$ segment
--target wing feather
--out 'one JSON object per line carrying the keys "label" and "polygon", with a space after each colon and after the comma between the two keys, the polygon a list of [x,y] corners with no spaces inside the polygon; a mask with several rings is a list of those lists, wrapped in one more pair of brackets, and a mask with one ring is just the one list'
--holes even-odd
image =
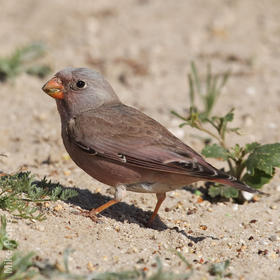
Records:
{"label": "wing feather", "polygon": [[126,164],[149,169],[206,178],[217,175],[217,170],[209,164],[205,162],[203,158],[193,150],[178,139],[160,124],[139,111],[135,109],[121,104],[110,106],[104,106],[96,110],[88,111],[74,117],[74,123],[72,119],[68,129],[68,135],[72,142],[83,151],[95,156],[100,156],[115,161]]}

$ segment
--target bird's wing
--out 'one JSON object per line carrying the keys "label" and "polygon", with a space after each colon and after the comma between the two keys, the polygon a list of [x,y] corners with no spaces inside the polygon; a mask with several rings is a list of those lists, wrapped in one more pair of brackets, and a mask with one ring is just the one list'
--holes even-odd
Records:
{"label": "bird's wing", "polygon": [[[83,151],[91,156],[97,156],[101,157],[124,164],[153,170],[187,175],[212,181],[219,180],[233,181],[237,182],[235,178],[218,170],[209,164],[196,152],[173,135],[165,128],[157,122],[136,109],[120,104],[103,106],[98,109],[88,111],[76,116],[69,122],[68,129],[69,140]],[[229,184],[229,182],[220,182]]]}
{"label": "bird's wing", "polygon": [[76,116],[69,122],[68,129],[68,135],[71,141],[74,143],[83,151],[94,156],[99,156],[125,164],[161,171],[192,175],[202,177],[213,176],[217,175],[217,170],[209,164],[205,162],[203,158],[193,150],[182,142],[161,125],[141,112],[135,109],[121,104],[110,106],[104,106],[96,110],[88,111]]}

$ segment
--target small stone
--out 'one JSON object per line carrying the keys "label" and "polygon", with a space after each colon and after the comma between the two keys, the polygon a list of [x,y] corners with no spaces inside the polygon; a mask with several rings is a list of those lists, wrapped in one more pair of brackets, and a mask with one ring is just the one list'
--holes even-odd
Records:
{"label": "small stone", "polygon": [[253,119],[248,115],[247,115],[243,117],[243,120],[246,127],[249,127],[253,125]]}
{"label": "small stone", "polygon": [[50,207],[50,203],[48,202],[44,202],[44,207],[49,208]]}
{"label": "small stone", "polygon": [[268,250],[267,249],[263,250],[258,249],[260,250],[258,250],[258,255],[263,255],[264,256],[268,254]]}
{"label": "small stone", "polygon": [[71,173],[71,171],[69,170],[64,170],[63,172],[65,176],[69,176]]}
{"label": "small stone", "polygon": [[187,212],[187,215],[189,215],[193,214],[197,212],[197,208],[189,208]]}
{"label": "small stone", "polygon": [[42,225],[38,225],[37,228],[39,231],[44,232],[45,231],[45,227]]}
{"label": "small stone", "polygon": [[269,237],[269,240],[273,242],[278,240],[278,237],[275,235],[273,235]]}
{"label": "small stone", "polygon": [[91,272],[92,272],[96,269],[95,268],[92,263],[92,262],[89,261],[87,264],[87,269]]}
{"label": "small stone", "polygon": [[65,162],[66,161],[70,160],[70,157],[68,153],[64,153],[62,156],[62,158]]}
{"label": "small stone", "polygon": [[63,210],[63,208],[61,204],[59,204],[54,207],[54,211],[59,212]]}
{"label": "small stone", "polygon": [[200,225],[200,227],[199,225],[200,229],[205,230],[207,230],[207,226],[205,225]]}
{"label": "small stone", "polygon": [[268,242],[263,240],[261,240],[260,239],[259,244],[264,246],[268,244]]}
{"label": "small stone", "polygon": [[242,244],[240,248],[236,250],[238,251],[236,252],[240,252],[239,253],[244,251],[247,247],[246,245]]}
{"label": "small stone", "polygon": [[270,254],[270,258],[274,259],[278,259],[278,255],[276,253],[273,252]]}
{"label": "small stone", "polygon": [[260,200],[260,197],[256,195],[254,195],[254,198],[253,196],[252,201],[256,202]]}
{"label": "small stone", "polygon": [[246,94],[250,96],[255,96],[256,94],[256,89],[253,87],[251,86],[246,89]]}
{"label": "small stone", "polygon": [[271,205],[270,208],[274,210],[278,209],[277,208],[277,206],[275,205]]}
{"label": "small stone", "polygon": [[184,138],[185,134],[184,129],[176,127],[177,128],[169,128],[169,132],[170,130],[171,132],[172,133],[178,138],[182,140]]}
{"label": "small stone", "polygon": [[251,235],[248,239],[249,241],[250,239],[250,241],[254,239],[253,235],[252,237]]}
{"label": "small stone", "polygon": [[69,239],[73,239],[73,236],[67,235],[65,235],[64,238]]}
{"label": "small stone", "polygon": [[270,123],[268,123],[268,127],[274,129],[277,127],[277,124],[272,122]]}
{"label": "small stone", "polygon": [[237,211],[239,207],[238,208],[238,204],[234,204],[232,208],[233,208],[233,211]]}
{"label": "small stone", "polygon": [[252,199],[254,196],[254,194],[244,191],[241,192],[244,199],[248,201],[252,200]]}

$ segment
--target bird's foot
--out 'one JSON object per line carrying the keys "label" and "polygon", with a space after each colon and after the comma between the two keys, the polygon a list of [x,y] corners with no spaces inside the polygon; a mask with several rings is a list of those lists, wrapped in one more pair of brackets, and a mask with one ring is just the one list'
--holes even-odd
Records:
{"label": "bird's foot", "polygon": [[83,210],[79,209],[80,212],[77,212],[78,215],[81,215],[85,217],[89,217],[93,222],[98,222],[99,218],[98,220],[97,213],[96,214],[95,209],[89,210],[91,211],[87,210]]}

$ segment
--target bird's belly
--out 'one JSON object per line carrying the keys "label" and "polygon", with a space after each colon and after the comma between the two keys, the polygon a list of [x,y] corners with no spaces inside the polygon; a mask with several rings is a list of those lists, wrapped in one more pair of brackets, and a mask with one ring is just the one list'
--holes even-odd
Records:
{"label": "bird's belly", "polygon": [[161,183],[140,182],[139,183],[131,184],[126,185],[126,189],[129,191],[137,192],[142,193],[163,193],[177,189],[182,187],[184,186],[178,187],[179,186],[174,187],[174,185],[173,185]]}

